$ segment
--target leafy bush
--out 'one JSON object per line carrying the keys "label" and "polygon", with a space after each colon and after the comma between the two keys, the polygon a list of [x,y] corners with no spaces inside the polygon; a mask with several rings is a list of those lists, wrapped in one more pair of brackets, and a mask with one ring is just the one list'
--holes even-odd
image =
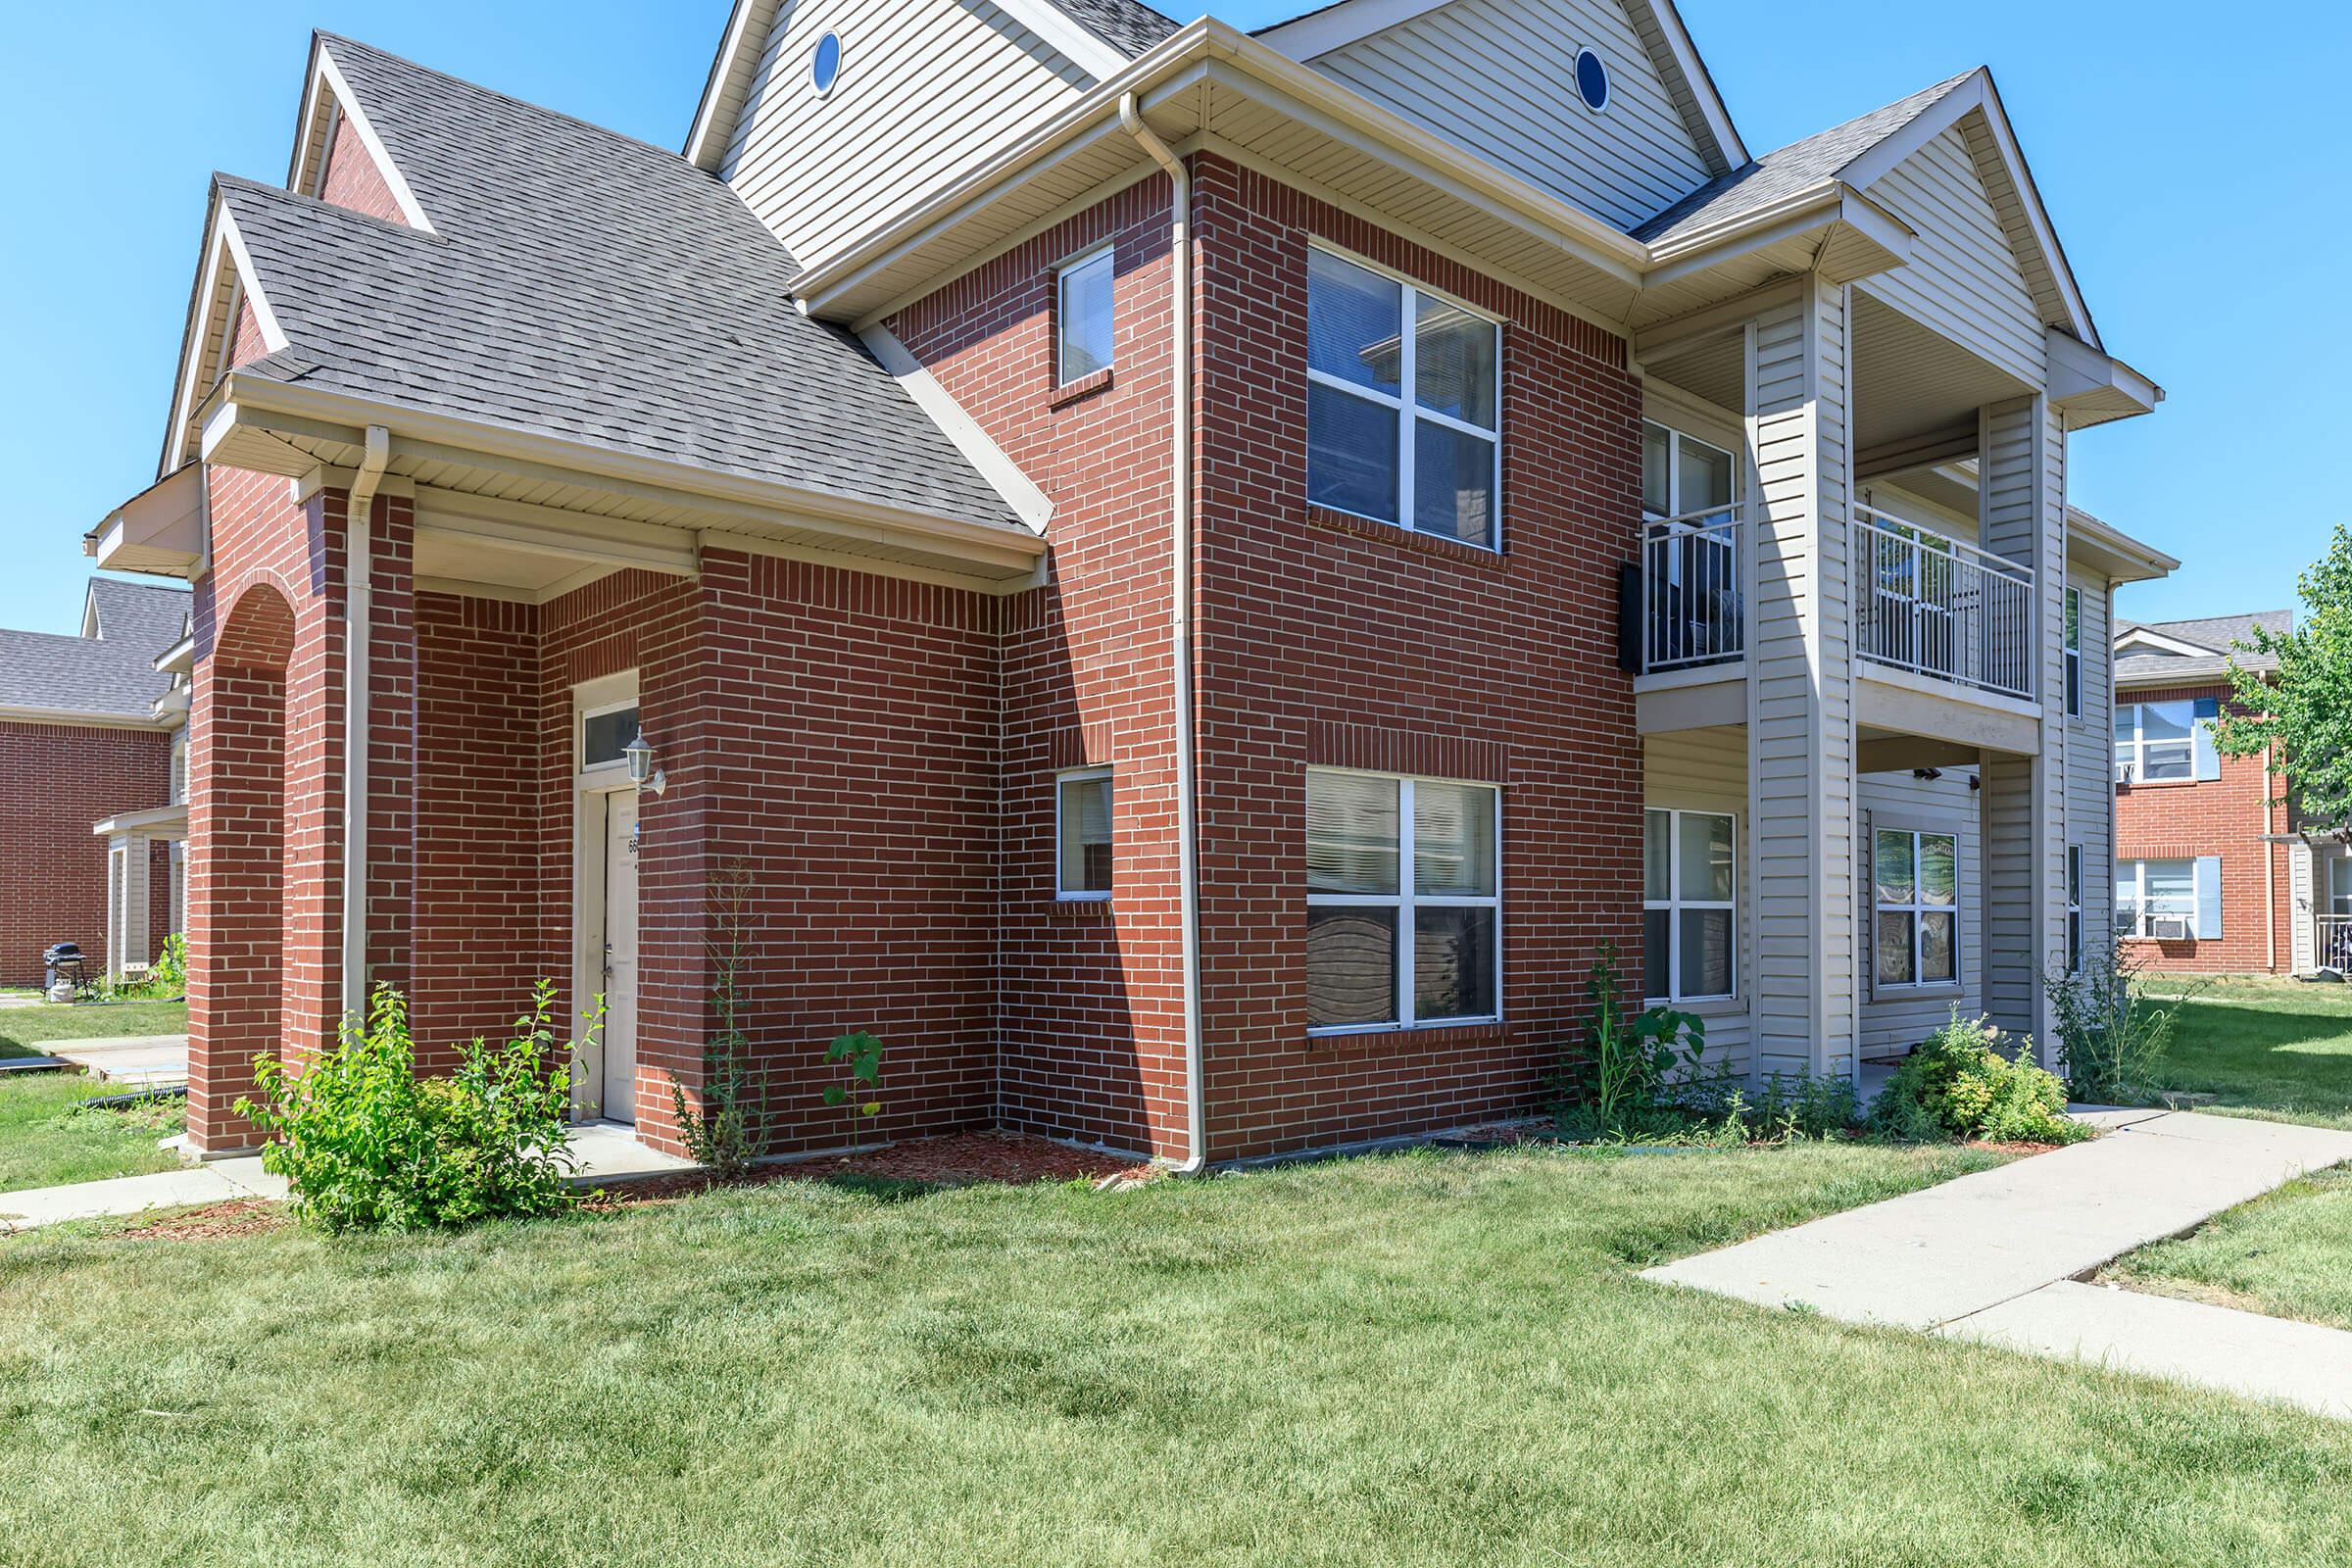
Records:
{"label": "leafy bush", "polygon": [[2061,1081],[2030,1060],[2031,1041],[2016,1041],[2014,1052],[2003,1052],[2009,1038],[1984,1018],[1964,1019],[1955,1008],[1949,1021],[1905,1057],[1871,1108],[1870,1129],[1881,1135],[1915,1142],[1966,1139],[2033,1143],[2072,1143],[2090,1135],[2087,1129],[2064,1116],[2066,1091]]}
{"label": "leafy bush", "polygon": [[187,950],[184,934],[175,932],[169,935],[149,971],[146,988],[154,998],[161,1000],[177,999],[185,994],[187,974]]}
{"label": "leafy bush", "polygon": [[1780,1142],[1823,1139],[1850,1131],[1860,1118],[1855,1087],[1848,1079],[1817,1076],[1802,1071],[1790,1077],[1775,1072],[1768,1077],[1758,1098],[1744,1112],[1752,1141]]}
{"label": "leafy bush", "polygon": [[289,1180],[296,1214],[326,1231],[448,1229],[490,1218],[538,1216],[564,1209],[575,1199],[566,1181],[574,1162],[565,1146],[569,1104],[568,1050],[558,1047],[551,1027],[554,984],[543,980],[534,991],[533,1009],[502,1047],[475,1040],[447,1079],[418,1076],[404,997],[389,985],[376,988],[367,1019],[348,1018],[335,1048],[298,1070],[268,1056],[255,1061],[260,1101],[241,1099],[236,1108],[273,1140],[262,1154],[265,1168]]}
{"label": "leafy bush", "polygon": [[1560,1117],[1565,1132],[1618,1140],[1674,1130],[1699,1110],[1716,1108],[1709,1095],[1715,1081],[1704,1065],[1705,1025],[1702,1017],[1656,1006],[1628,1017],[1615,945],[1605,942],[1589,974],[1587,989],[1593,1004],[1580,1102],[1563,1106]]}
{"label": "leafy bush", "polygon": [[828,1046],[824,1060],[829,1064],[842,1065],[849,1074],[848,1080],[824,1086],[822,1100],[829,1106],[845,1110],[849,1123],[850,1148],[856,1149],[861,1118],[868,1120],[880,1115],[881,1042],[861,1029],[839,1036]]}
{"label": "leafy bush", "polygon": [[2113,942],[2085,950],[2080,969],[2070,975],[2057,966],[2043,980],[2056,1016],[2061,1061],[2076,1098],[2088,1101],[2111,1101],[2134,1098],[2142,1094],[2168,1052],[2183,997],[2161,1008],[2147,998],[2141,978],[2143,965]]}

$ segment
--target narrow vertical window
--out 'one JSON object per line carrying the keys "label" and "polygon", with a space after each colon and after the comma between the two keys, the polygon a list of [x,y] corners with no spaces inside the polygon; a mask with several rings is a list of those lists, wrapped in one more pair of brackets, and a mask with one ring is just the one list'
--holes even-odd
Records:
{"label": "narrow vertical window", "polygon": [[1499,326],[1460,306],[1315,248],[1308,254],[1308,499],[1318,505],[1489,549],[1496,548],[1499,475]]}
{"label": "narrow vertical window", "polygon": [[1057,273],[1056,325],[1056,384],[1068,384],[1109,368],[1113,362],[1113,254],[1106,248],[1065,265]]}
{"label": "narrow vertical window", "polygon": [[1946,985],[1957,980],[1958,862],[1956,834],[1901,829],[1879,829],[1874,834],[1873,873],[1876,919],[1874,974],[1880,989]]}
{"label": "narrow vertical window", "polygon": [[2066,711],[2069,717],[2080,717],[2082,713],[2082,672],[2081,629],[2081,596],[2079,588],[2068,587],[2064,597],[2064,648]]}
{"label": "narrow vertical window", "polygon": [[2082,845],[2069,845],[2067,849],[2066,873],[2067,885],[2067,973],[2080,972],[2082,960],[2083,929],[2083,850]]}
{"label": "narrow vertical window", "polygon": [[1056,780],[1057,897],[1067,900],[1102,900],[1109,897],[1112,884],[1112,846],[1111,827],[1112,774],[1105,767],[1062,774]]}
{"label": "narrow vertical window", "polygon": [[1312,769],[1307,773],[1307,1007],[1309,1028],[1322,1030],[1396,1027],[1499,1017],[1498,792],[1491,786]]}

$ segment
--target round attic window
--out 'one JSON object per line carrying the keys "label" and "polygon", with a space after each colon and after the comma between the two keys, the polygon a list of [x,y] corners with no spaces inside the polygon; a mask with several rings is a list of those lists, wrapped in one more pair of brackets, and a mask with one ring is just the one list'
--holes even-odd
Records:
{"label": "round attic window", "polygon": [[828,93],[836,82],[841,68],[841,41],[836,33],[828,31],[820,37],[813,51],[811,62],[811,80],[815,91],[820,95]]}
{"label": "round attic window", "polygon": [[1610,82],[1607,68],[1595,51],[1589,47],[1580,49],[1575,60],[1574,73],[1577,89],[1582,100],[1590,111],[1597,113],[1606,109],[1609,100]]}

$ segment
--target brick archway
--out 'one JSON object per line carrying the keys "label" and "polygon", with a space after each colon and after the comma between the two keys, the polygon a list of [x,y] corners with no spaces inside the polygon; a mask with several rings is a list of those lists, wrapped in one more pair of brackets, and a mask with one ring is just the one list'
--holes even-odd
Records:
{"label": "brick archway", "polygon": [[297,632],[294,610],[276,586],[260,581],[247,586],[223,616],[201,673],[191,720],[189,860],[187,914],[190,953],[188,1138],[195,1151],[210,1155],[234,1152],[259,1142],[251,1123],[236,1113],[235,1102],[253,1090],[253,1056],[279,1051],[284,1039],[280,958],[285,933],[284,886],[287,672]]}

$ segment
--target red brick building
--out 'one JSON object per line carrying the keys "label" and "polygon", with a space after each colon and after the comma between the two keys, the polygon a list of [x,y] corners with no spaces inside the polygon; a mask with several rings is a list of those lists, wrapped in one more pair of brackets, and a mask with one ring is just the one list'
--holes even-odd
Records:
{"label": "red brick building", "polygon": [[[2292,626],[2291,611],[2170,622],[2119,622],[2115,640],[2116,729],[2117,936],[2151,968],[2188,972],[2283,974],[2315,968],[2320,920],[2352,913],[2352,879],[2331,873],[2345,898],[2341,910],[2326,904],[2333,854],[2292,841],[2282,780],[2269,774],[2264,757],[2223,758],[2213,746],[2208,722],[2232,702],[2229,663],[2258,670],[2276,663],[2269,656],[2233,651],[2257,624],[2281,633]],[[2314,906],[2315,871],[2323,903]]]}
{"label": "red brick building", "polygon": [[992,14],[920,0],[886,33],[842,7],[740,0],[681,157],[327,35],[316,36],[286,185],[217,176],[159,485],[127,505],[100,559],[196,580],[190,1141],[234,1150],[254,1053],[317,1046],[370,981],[404,987],[428,1051],[502,1025],[538,975],[612,1016],[576,1058],[579,1109],[677,1149],[670,1085],[699,1090],[719,949],[741,940],[743,1018],[779,1152],[838,1144],[824,1045],[859,1027],[887,1044],[881,1132],[1014,1127],[1201,1163],[1418,1133],[1534,1107],[1579,1043],[1592,965],[1614,946],[1630,989],[1709,1008],[1732,1071],[1855,1074],[1865,1043],[1962,1001],[2034,1025],[2034,976],[2067,941],[2066,848],[2107,844],[2109,799],[2081,790],[2078,731],[2106,723],[2065,685],[2060,612],[2170,564],[2062,505],[2069,433],[2149,410],[2162,394],[2101,347],[1983,71],[1760,160],[1749,158],[1671,4],[1601,5],[1590,41],[1542,37],[1548,128],[1529,135],[1502,75],[1445,115],[1363,70],[1367,50],[1429,51],[1428,22],[1351,0],[1252,37],[1122,0],[1015,0]]}
{"label": "red brick building", "polygon": [[188,633],[190,596],[183,587],[94,578],[86,590],[80,630],[72,636],[0,629],[0,985],[30,986],[43,979],[42,954],[53,944],[74,943],[83,950],[94,975],[147,962],[178,922],[187,691],[172,670]]}

